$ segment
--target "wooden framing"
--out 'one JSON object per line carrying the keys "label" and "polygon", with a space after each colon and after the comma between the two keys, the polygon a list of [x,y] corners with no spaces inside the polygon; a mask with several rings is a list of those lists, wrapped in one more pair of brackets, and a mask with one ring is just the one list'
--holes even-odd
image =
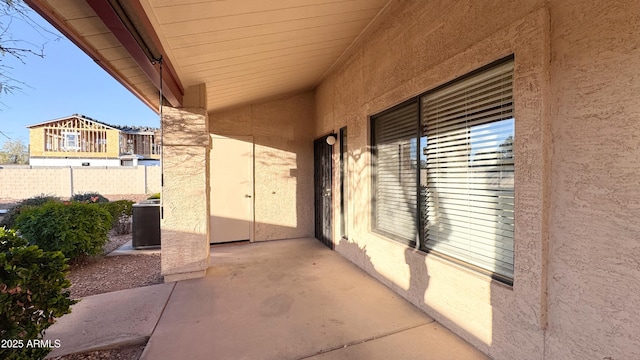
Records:
{"label": "wooden framing", "polygon": [[135,154],[140,155],[146,158],[159,158],[160,152],[160,146],[155,140],[156,138],[154,132],[135,133],[121,132],[120,137],[120,154]]}
{"label": "wooden framing", "polygon": [[73,115],[71,116],[29,126],[30,132],[30,151],[32,157],[61,158],[117,158],[124,155],[137,155],[146,159],[160,160],[160,150],[158,129],[142,127],[123,127],[109,125],[81,115]]}
{"label": "wooden framing", "polygon": [[44,152],[72,152],[107,153],[108,144],[107,137],[107,133],[108,127],[101,124],[76,117],[73,117],[68,119],[51,123],[43,127],[44,133]]}

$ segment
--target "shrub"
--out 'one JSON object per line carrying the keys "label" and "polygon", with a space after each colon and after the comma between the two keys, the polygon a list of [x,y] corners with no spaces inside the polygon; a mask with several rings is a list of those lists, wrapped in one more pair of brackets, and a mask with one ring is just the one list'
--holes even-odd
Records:
{"label": "shrub", "polygon": [[131,226],[132,206],[135,202],[128,200],[120,200],[112,202],[104,203],[100,204],[100,206],[107,210],[110,214],[112,218],[112,228],[115,233],[119,235],[129,233],[131,232]]}
{"label": "shrub", "polygon": [[161,197],[160,193],[156,193],[151,195],[146,199],[149,200],[160,199]]}
{"label": "shrub", "polygon": [[109,202],[109,200],[100,194],[95,192],[86,192],[88,193],[75,194],[72,196],[71,201],[77,202],[94,203],[105,203]]}
{"label": "shrub", "polygon": [[43,195],[38,196],[22,200],[8,211],[3,217],[2,221],[0,221],[0,227],[13,228],[15,225],[15,221],[22,210],[24,208],[28,206],[36,206],[41,205],[48,202],[62,202],[59,198],[53,196]]}
{"label": "shrub", "polygon": [[90,256],[100,254],[107,240],[107,235],[112,223],[112,219],[110,213],[96,204],[79,203],[73,202],[65,204],[50,202],[37,207],[30,207],[23,209],[16,221],[16,227],[24,238],[31,244],[37,245],[45,251],[60,251],[69,259],[76,260],[83,256]]}
{"label": "shrub", "polygon": [[71,311],[70,306],[76,302],[70,299],[67,289],[71,284],[65,277],[68,267],[66,260],[61,252],[52,252],[44,251],[36,246],[27,246],[27,241],[19,237],[13,232],[0,227],[0,277],[0,339],[7,340],[15,340],[14,344],[18,345],[22,342],[22,348],[14,349],[0,348],[0,359],[43,359],[50,350],[46,348],[31,347],[27,348],[26,344],[30,340],[41,339],[45,330],[58,318]]}

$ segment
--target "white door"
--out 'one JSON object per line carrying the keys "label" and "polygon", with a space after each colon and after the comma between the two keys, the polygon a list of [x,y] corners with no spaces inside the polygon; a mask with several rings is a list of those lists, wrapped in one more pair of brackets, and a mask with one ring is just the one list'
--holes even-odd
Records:
{"label": "white door", "polygon": [[210,156],[210,238],[210,243],[218,243],[245,240],[252,240],[253,220],[253,142],[251,137],[244,137],[228,138],[215,135],[211,135],[212,141]]}

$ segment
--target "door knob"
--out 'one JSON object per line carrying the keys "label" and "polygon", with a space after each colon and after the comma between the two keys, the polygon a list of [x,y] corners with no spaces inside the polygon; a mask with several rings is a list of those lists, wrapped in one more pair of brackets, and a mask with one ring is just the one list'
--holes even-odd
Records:
{"label": "door knob", "polygon": [[253,196],[246,194],[245,193],[245,198],[250,198]]}

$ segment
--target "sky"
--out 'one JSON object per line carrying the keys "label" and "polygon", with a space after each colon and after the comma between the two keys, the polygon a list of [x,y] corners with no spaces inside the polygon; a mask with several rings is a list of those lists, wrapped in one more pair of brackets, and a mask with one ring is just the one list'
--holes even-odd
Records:
{"label": "sky", "polygon": [[[160,127],[158,115],[97,65],[83,52],[58,32],[36,13],[29,9],[30,18],[41,26],[57,35],[48,34],[20,21],[13,20],[9,28],[13,38],[28,41],[39,47],[44,44],[44,59],[31,54],[24,59],[24,64],[10,56],[0,56],[0,64],[13,69],[1,68],[0,72],[8,72],[8,75],[25,84],[16,84],[22,89],[11,94],[0,93],[0,131],[7,136],[0,135],[0,148],[8,138],[21,140],[26,145],[29,141],[29,133],[25,126],[79,113],[110,124]],[[6,24],[8,19],[0,17],[0,23]]]}

